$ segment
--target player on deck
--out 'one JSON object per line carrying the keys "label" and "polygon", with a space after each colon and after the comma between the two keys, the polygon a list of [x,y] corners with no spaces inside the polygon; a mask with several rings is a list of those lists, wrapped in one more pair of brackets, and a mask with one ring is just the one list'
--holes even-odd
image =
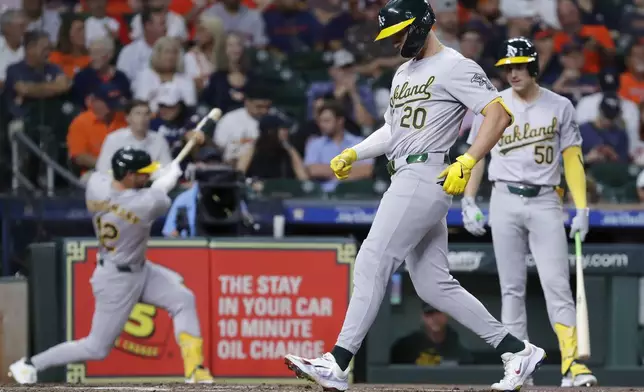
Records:
{"label": "player on deck", "polygon": [[171,164],[148,188],[144,188],[160,164],[151,160],[150,155],[145,151],[127,147],[118,150],[112,157],[112,176],[98,172],[91,175],[86,188],[86,204],[93,217],[94,228],[99,241],[97,266],[90,281],[95,299],[95,308],[90,333],[86,338],[62,343],[30,358],[23,358],[10,366],[10,375],[20,384],[37,383],[37,372],[52,367],[73,363],[104,359],[109,353],[127,321],[133,308],[139,301],[168,310],[173,320],[175,335],[183,356],[185,380],[189,383],[212,383],[213,379],[209,371],[203,367],[202,341],[194,294],[182,284],[182,278],[175,272],[146,260],[146,251],[152,223],[165,214],[171,205],[171,201],[167,194],[175,185],[182,172],[177,164]]}
{"label": "player on deck", "polygon": [[[391,275],[405,261],[419,298],[446,313],[481,337],[500,354],[505,370],[503,379],[493,385],[491,389],[503,391],[518,390],[546,356],[544,350],[514,336],[449,274],[446,217],[453,196],[463,193],[475,163],[485,156],[498,141],[505,128],[512,123],[512,118],[497,91],[477,64],[451,49],[442,45],[431,30],[436,18],[428,0],[390,0],[379,12],[380,33],[376,39],[391,37],[403,57],[411,59],[398,69],[393,79],[389,107],[385,115],[385,124],[362,142],[344,151],[331,161],[331,168],[339,179],[348,179],[353,163],[386,154],[389,160],[388,168],[392,174],[392,183],[382,199],[368,235],[356,257],[353,281],[354,287],[342,330],[332,351],[319,358],[307,359],[288,354],[284,361],[296,375],[316,382],[325,388],[343,391],[348,389],[349,364],[362,343],[377,314]],[[450,166],[447,155],[458,136],[461,123],[468,108],[485,116],[477,138],[471,148]]]}
{"label": "player on deck", "polygon": [[[489,180],[494,183],[490,204],[490,224],[502,295],[502,321],[514,335],[521,339],[528,339],[525,299],[527,274],[526,258],[532,253],[543,289],[550,321],[558,338],[562,359],[562,387],[596,385],[597,379],[585,365],[576,361],[577,347],[575,326],[576,312],[569,281],[568,252],[561,199],[556,190],[561,178],[560,157],[562,154],[565,177],[577,210],[571,225],[570,238],[579,231],[582,241],[588,231],[588,211],[586,197],[586,183],[581,146],[582,141],[575,119],[574,107],[568,99],[539,86],[536,81],[538,73],[538,56],[534,45],[526,38],[521,37],[506,40],[496,65],[505,69],[510,88],[501,92],[502,98],[515,116],[514,124],[506,129],[500,140],[492,150],[489,168]],[[486,232],[484,216],[474,202],[484,169],[486,159],[482,158],[474,168],[462,200],[464,226],[470,233],[479,236]],[[467,142],[474,144],[483,127],[484,118],[476,116]]]}

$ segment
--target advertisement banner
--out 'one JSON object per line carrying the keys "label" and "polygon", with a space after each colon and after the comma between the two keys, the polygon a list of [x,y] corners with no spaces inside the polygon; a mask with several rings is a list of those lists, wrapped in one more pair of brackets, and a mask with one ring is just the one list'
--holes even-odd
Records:
{"label": "advertisement banner", "polygon": [[278,241],[271,239],[269,243],[254,239],[250,241],[211,241],[211,287],[212,369],[216,377],[241,379],[258,378],[270,379],[293,378],[292,374],[284,364],[284,355],[290,353],[306,357],[316,357],[331,349],[335,343],[343,322],[350,296],[352,268],[356,252],[355,244],[344,241],[335,243]]}
{"label": "advertisement banner", "polygon": [[[131,312],[122,332],[115,340],[114,347],[108,357],[101,361],[94,361],[81,364],[70,364],[67,368],[67,382],[134,382],[183,380],[183,363],[180,350],[175,339],[172,321],[166,311],[150,304],[138,303]],[[211,341],[209,279],[209,252],[206,240],[173,241],[169,240],[152,240],[149,244],[147,256],[153,262],[168,268],[177,273],[183,278],[183,282],[195,295],[201,330],[204,340],[204,348],[209,347]],[[64,244],[64,259],[66,263],[66,309],[67,321],[66,325],[67,341],[80,339],[89,335],[94,309],[94,299],[90,279],[96,267],[97,242],[93,240],[77,240],[67,239]],[[209,366],[209,352],[205,348],[206,365]]]}
{"label": "advertisement banner", "polygon": [[[584,244],[582,250],[582,261],[585,272],[592,274],[610,274],[614,275],[627,274],[644,274],[644,263],[639,262],[642,258],[644,246],[635,244],[618,244],[620,246],[595,244]],[[450,244],[448,255],[450,270],[454,272],[497,274],[494,251],[492,244],[470,243],[468,244]],[[573,245],[569,245],[567,262],[570,266],[571,275],[575,273],[576,256]],[[532,255],[528,254],[524,259],[530,273],[537,273],[536,262]]]}

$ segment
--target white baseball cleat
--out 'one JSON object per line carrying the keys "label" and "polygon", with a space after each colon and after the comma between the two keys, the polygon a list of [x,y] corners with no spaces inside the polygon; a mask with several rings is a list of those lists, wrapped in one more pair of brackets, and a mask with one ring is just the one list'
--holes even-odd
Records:
{"label": "white baseball cleat", "polygon": [[14,380],[20,384],[33,384],[37,382],[37,372],[36,368],[32,365],[26,363],[26,358],[22,358],[22,359],[10,365],[8,375],[14,378]]}
{"label": "white baseball cleat", "polygon": [[541,364],[546,357],[544,350],[524,340],[525,345],[525,349],[516,353],[505,353],[501,356],[504,366],[504,378],[491,386],[491,389],[497,391],[519,391],[526,381],[536,370]]}
{"label": "white baseball cleat", "polygon": [[523,384],[523,386],[526,386],[531,387],[535,385],[534,382],[533,377],[531,376],[527,378],[526,379]]}
{"label": "white baseball cleat", "polygon": [[562,378],[561,387],[589,387],[597,385],[598,381],[596,377],[592,374],[579,374],[573,378],[570,371]]}
{"label": "white baseball cleat", "polygon": [[348,388],[348,381],[349,367],[343,372],[336,362],[334,356],[330,353],[325,353],[322,357],[313,359],[307,359],[289,354],[285,356],[285,364],[295,373],[298,378],[305,379],[316,383],[323,387],[325,391],[346,391]]}

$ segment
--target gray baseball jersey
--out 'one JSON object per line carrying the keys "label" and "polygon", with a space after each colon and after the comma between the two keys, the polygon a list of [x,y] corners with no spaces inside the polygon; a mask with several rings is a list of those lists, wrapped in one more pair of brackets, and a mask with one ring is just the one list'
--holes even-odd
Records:
{"label": "gray baseball jersey", "polygon": [[[571,146],[581,145],[582,140],[575,119],[575,111],[571,102],[566,98],[544,88],[540,88],[541,93],[538,99],[527,105],[514,96],[511,88],[501,92],[504,101],[515,116],[514,124],[506,128],[501,139],[492,150],[488,172],[490,181],[499,181],[552,186],[559,185],[561,178],[560,152]],[[467,143],[472,144],[484,117],[478,114],[474,120]]]}
{"label": "gray baseball jersey", "polygon": [[112,188],[112,178],[107,174],[96,172],[90,176],[86,191],[86,201],[88,209],[92,214],[95,231],[99,241],[99,254],[103,262],[95,270],[90,280],[95,300],[95,308],[89,335],[81,340],[64,342],[32,357],[31,361],[38,371],[65,364],[104,359],[109,354],[136,304],[140,302],[166,309],[173,319],[175,336],[178,342],[181,332],[196,337],[201,336],[194,295],[182,282],[181,276],[167,268],[146,260],[147,243],[150,237],[150,226],[155,219],[166,213],[170,205],[170,199],[163,191],[150,188],[137,190],[133,189],[118,191]]}
{"label": "gray baseball jersey", "polygon": [[402,166],[392,177],[391,185],[382,197],[370,230],[357,255],[354,274],[354,289],[337,345],[353,353],[357,352],[377,314],[391,275],[405,261],[413,284],[419,297],[436,308],[447,313],[458,322],[471,330],[495,348],[507,334],[507,329],[489,313],[481,303],[464,289],[450,274],[447,256],[448,252],[446,218],[452,199],[437,182],[437,177],[445,167],[445,154],[457,139],[461,123],[468,109],[478,113],[500,96],[479,66],[452,49],[445,47],[437,54],[421,60],[412,60],[402,65],[394,76],[390,98],[390,106],[385,115],[386,122],[390,125],[392,136],[387,153],[389,160],[415,153],[432,152],[425,163]]}
{"label": "gray baseball jersey", "polygon": [[410,60],[400,67],[393,78],[389,109],[385,114],[385,120],[392,128],[392,137],[387,155],[390,160],[410,154],[426,152],[447,152],[455,142],[458,137],[461,123],[468,109],[478,114],[492,101],[500,96],[479,65],[452,49],[446,47],[434,56],[420,60]]}
{"label": "gray baseball jersey", "polygon": [[104,261],[117,265],[142,264],[145,260],[145,253],[152,223],[167,212],[171,204],[170,198],[162,190],[150,188],[119,191],[113,189],[112,184],[113,179],[107,174],[96,172],[91,175],[86,188],[86,202],[88,210],[92,213],[94,228],[100,244],[99,255]]}
{"label": "gray baseball jersey", "polygon": [[[540,88],[540,97],[528,104],[515,97],[511,88],[500,93],[515,118],[514,124],[506,128],[500,140],[492,150],[489,169],[489,180],[543,186],[535,197],[523,197],[512,193],[506,185],[495,185],[491,195],[489,217],[495,256],[502,295],[501,320],[514,335],[521,339],[528,339],[527,317],[525,301],[527,278],[527,260],[531,255],[536,263],[544,294],[548,316],[553,327],[558,324],[568,327],[575,326],[575,308],[569,281],[568,253],[561,199],[553,188],[561,182],[560,152],[571,146],[580,145],[582,140],[575,119],[574,108],[569,100],[544,88]],[[472,143],[482,122],[481,116],[476,116],[467,142]]]}

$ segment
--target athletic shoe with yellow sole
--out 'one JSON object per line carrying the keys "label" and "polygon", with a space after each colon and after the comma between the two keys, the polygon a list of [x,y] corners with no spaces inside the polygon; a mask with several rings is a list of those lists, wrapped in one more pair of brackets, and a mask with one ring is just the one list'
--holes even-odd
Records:
{"label": "athletic shoe with yellow sole", "polygon": [[197,367],[190,378],[186,379],[185,383],[194,384],[211,384],[215,381],[209,370],[203,367]]}
{"label": "athletic shoe with yellow sole", "polygon": [[592,373],[590,369],[585,365],[574,361],[570,369],[562,379],[561,387],[587,387],[594,386],[598,384],[598,380]]}

